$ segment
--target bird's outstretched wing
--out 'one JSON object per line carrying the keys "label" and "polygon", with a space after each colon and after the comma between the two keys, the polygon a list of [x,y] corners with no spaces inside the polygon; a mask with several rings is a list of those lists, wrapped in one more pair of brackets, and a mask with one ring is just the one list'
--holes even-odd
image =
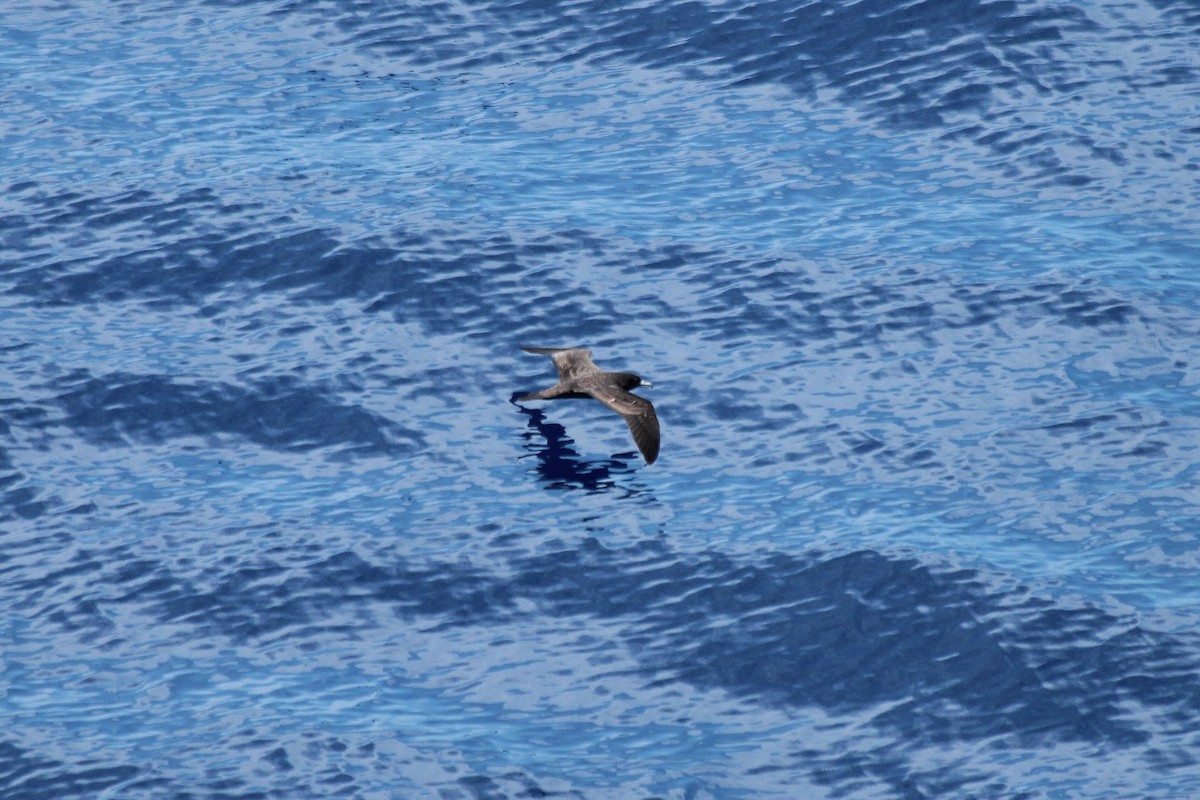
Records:
{"label": "bird's outstretched wing", "polygon": [[550,356],[555,366],[561,381],[567,381],[591,373],[601,371],[591,360],[591,351],[583,348],[551,348],[529,347],[522,346],[521,349],[529,353],[546,355]]}
{"label": "bird's outstretched wing", "polygon": [[601,387],[590,390],[590,395],[623,417],[633,437],[635,443],[645,459],[648,465],[654,463],[658,455],[660,447],[660,427],[653,405],[646,399],[615,387]]}

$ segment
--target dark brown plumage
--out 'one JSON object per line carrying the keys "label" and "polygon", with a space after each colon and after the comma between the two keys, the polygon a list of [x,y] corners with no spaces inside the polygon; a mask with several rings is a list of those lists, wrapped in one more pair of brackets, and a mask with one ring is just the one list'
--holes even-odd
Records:
{"label": "dark brown plumage", "polygon": [[528,353],[550,355],[558,373],[560,381],[550,388],[519,397],[517,401],[570,398],[593,398],[622,416],[626,422],[637,446],[648,464],[652,464],[658,456],[660,445],[660,428],[653,405],[646,399],[630,393],[628,389],[651,385],[634,373],[601,371],[592,361],[590,351],[582,348],[553,348],[521,347]]}

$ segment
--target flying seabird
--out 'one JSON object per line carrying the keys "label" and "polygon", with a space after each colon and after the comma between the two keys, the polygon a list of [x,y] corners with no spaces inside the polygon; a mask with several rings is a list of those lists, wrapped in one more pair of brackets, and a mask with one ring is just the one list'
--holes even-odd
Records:
{"label": "flying seabird", "polygon": [[559,382],[550,388],[521,396],[517,401],[570,398],[594,398],[623,417],[639,450],[649,466],[657,459],[660,446],[660,428],[653,405],[647,400],[628,391],[633,388],[652,385],[636,374],[625,372],[605,372],[592,363],[590,350],[579,348],[555,348],[521,347],[528,353],[550,355],[558,373]]}

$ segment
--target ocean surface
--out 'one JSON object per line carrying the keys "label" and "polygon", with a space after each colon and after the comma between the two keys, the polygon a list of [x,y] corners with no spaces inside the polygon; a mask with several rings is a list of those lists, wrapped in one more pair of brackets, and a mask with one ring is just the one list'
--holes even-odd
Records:
{"label": "ocean surface", "polygon": [[[5,1],[0,14],[0,792],[4,800],[244,798],[634,799],[993,798],[1200,798],[1200,6],[1193,0],[563,0]],[[599,366],[643,374],[662,423],[662,456],[646,467],[620,419],[596,402],[516,402],[555,380],[551,362],[518,346],[589,346]]]}

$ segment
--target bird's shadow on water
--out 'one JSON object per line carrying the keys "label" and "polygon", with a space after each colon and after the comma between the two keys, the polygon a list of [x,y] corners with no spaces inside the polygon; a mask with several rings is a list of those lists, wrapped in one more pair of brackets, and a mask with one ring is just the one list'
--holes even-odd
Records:
{"label": "bird's shadow on water", "polygon": [[[537,458],[538,475],[547,489],[560,490],[580,489],[589,492],[604,492],[617,488],[617,476],[636,473],[637,454],[633,452],[615,454],[607,459],[590,459],[582,458],[562,425],[545,421],[545,412],[539,409],[527,408],[518,402],[523,392],[514,392],[509,400],[527,419],[527,428],[522,434],[526,450]],[[622,490],[634,496],[642,491],[623,485]]]}

